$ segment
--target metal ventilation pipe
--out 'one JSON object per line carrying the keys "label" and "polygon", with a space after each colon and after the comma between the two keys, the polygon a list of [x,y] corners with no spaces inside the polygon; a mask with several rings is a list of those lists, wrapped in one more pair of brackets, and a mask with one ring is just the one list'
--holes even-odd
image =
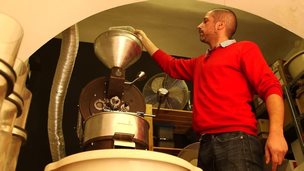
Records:
{"label": "metal ventilation pipe", "polygon": [[52,85],[48,113],[48,134],[52,159],[53,161],[57,161],[64,157],[65,157],[65,146],[63,133],[62,126],[63,113],[64,105],[66,94],[70,80],[74,66],[75,61],[77,54],[79,44],[79,40],[78,29],[77,25],[74,25],[62,32],[62,41],[60,55],[57,66]]}

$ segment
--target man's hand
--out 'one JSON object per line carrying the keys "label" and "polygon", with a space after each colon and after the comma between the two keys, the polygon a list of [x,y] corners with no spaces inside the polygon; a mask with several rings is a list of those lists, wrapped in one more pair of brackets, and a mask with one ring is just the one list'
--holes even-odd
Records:
{"label": "man's hand", "polygon": [[135,33],[141,41],[143,45],[149,54],[152,56],[154,52],[155,52],[159,49],[158,48],[147,36],[144,32],[144,31],[137,29],[134,31],[134,35]]}
{"label": "man's hand", "polygon": [[269,135],[265,145],[265,156],[266,164],[268,164],[271,160],[272,164],[272,171],[276,171],[278,165],[281,165],[285,155],[288,149],[288,146],[283,134],[284,133],[277,133],[271,132],[273,133],[269,133]]}
{"label": "man's hand", "polygon": [[139,38],[142,42],[145,36],[146,38],[146,35],[142,30],[136,29],[134,32],[134,34],[136,34],[138,38]]}

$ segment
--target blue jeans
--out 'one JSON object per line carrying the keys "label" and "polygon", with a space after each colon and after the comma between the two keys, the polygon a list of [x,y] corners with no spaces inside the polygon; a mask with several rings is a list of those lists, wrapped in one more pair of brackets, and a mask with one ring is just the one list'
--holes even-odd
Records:
{"label": "blue jeans", "polygon": [[229,132],[231,133],[211,134],[206,134],[201,137],[200,143],[200,147],[198,159],[198,166],[204,170],[202,171],[263,171],[264,160],[263,159],[263,150],[262,146],[257,137],[241,132]]}

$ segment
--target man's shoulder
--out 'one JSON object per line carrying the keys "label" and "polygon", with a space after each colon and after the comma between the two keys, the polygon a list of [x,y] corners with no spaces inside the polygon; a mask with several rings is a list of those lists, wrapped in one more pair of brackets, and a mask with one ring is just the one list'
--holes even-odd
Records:
{"label": "man's shoulder", "polygon": [[240,51],[255,50],[261,49],[259,47],[255,42],[246,40],[244,41],[239,41],[235,43],[234,44],[234,48],[239,50]]}
{"label": "man's shoulder", "polygon": [[254,42],[249,40],[244,40],[236,42],[238,45],[252,45],[256,46],[258,45]]}
{"label": "man's shoulder", "polygon": [[244,41],[239,41],[235,43],[236,45],[241,46],[258,46],[255,42],[247,40],[242,40]]}

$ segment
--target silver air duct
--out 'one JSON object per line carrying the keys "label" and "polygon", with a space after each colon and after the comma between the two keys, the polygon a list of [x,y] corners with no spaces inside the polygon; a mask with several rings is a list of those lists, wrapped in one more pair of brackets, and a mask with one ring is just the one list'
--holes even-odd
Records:
{"label": "silver air duct", "polygon": [[53,161],[57,161],[64,157],[65,157],[65,148],[63,132],[62,128],[62,124],[64,104],[66,94],[74,66],[75,61],[77,54],[79,43],[79,38],[77,25],[74,25],[62,32],[62,41],[60,55],[57,66],[53,81],[50,97],[49,107],[48,112],[48,133],[51,153]]}

